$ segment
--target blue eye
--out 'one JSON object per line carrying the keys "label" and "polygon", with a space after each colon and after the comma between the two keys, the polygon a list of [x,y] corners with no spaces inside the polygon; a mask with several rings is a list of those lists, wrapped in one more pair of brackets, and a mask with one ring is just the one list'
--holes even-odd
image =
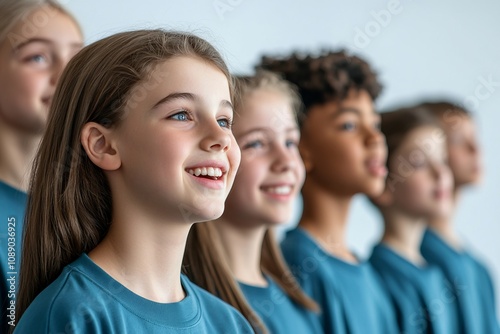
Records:
{"label": "blue eye", "polygon": [[243,146],[242,149],[253,149],[260,148],[264,146],[264,144],[263,142],[259,140],[255,140],[248,143]]}
{"label": "blue eye", "polygon": [[218,124],[222,127],[224,127],[230,129],[231,129],[232,125],[232,123],[230,119],[221,119],[217,120]]}
{"label": "blue eye", "polygon": [[351,131],[356,129],[356,124],[351,122],[346,122],[341,125],[341,129],[347,131]]}
{"label": "blue eye", "polygon": [[27,59],[31,62],[37,63],[41,63],[45,61],[46,61],[45,57],[41,55],[35,55],[28,58],[30,59]]}
{"label": "blue eye", "polygon": [[298,143],[294,140],[287,140],[285,144],[287,148],[288,147],[297,147],[298,145]]}
{"label": "blue eye", "polygon": [[184,122],[189,120],[189,113],[186,111],[182,111],[168,117],[169,119],[173,119],[175,120]]}

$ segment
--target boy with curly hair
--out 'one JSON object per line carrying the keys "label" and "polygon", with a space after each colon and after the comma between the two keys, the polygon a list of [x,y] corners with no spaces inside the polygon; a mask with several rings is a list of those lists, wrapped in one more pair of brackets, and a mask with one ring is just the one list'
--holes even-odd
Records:
{"label": "boy with curly hair", "polygon": [[348,216],[353,197],[357,194],[376,196],[383,192],[387,171],[385,165],[387,153],[384,136],[380,132],[380,116],[375,112],[374,103],[382,88],[375,74],[366,61],[342,51],[307,56],[294,54],[284,59],[263,57],[260,67],[278,73],[297,86],[305,108],[301,126],[301,137],[299,149],[306,168],[306,180],[302,190],[304,209],[298,227],[288,232],[282,244],[284,256],[305,291],[317,301],[322,309],[322,322],[325,333],[380,334],[398,333],[395,313],[379,278],[369,263],[356,257],[347,245],[346,238]]}

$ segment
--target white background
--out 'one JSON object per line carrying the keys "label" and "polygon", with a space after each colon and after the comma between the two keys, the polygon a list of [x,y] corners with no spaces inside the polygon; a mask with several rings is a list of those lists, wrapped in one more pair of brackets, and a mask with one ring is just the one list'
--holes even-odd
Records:
{"label": "white background", "polygon": [[[288,53],[293,50],[314,50],[345,47],[363,56],[378,70],[385,89],[377,104],[380,109],[429,97],[453,97],[460,103],[473,108],[478,125],[478,132],[484,155],[485,176],[481,185],[467,190],[461,201],[456,220],[457,229],[473,250],[490,266],[497,292],[497,306],[500,301],[500,160],[498,155],[500,144],[500,1],[486,0],[475,1],[453,0],[428,1],[392,0],[337,1],[317,0],[313,1],[257,0],[193,0],[189,1],[149,0],[137,1],[67,0],[62,2],[73,12],[83,27],[86,43],[125,29],[162,27],[193,32],[209,40],[220,50],[234,73],[249,73],[263,53],[274,54]],[[376,211],[362,198],[356,198],[350,218],[349,241],[355,251],[362,256],[368,255],[381,230],[381,221]],[[482,81],[494,82],[486,87]]]}

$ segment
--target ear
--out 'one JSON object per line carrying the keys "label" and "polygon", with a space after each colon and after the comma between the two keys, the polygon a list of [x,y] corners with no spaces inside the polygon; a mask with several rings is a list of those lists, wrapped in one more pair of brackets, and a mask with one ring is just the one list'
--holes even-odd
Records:
{"label": "ear", "polygon": [[382,194],[377,197],[374,197],[370,198],[376,205],[382,208],[387,207],[393,204],[394,200],[394,194],[392,189],[388,185],[386,181],[384,192],[383,190]]}
{"label": "ear", "polygon": [[118,169],[121,165],[121,160],[112,140],[112,130],[105,127],[100,124],[94,122],[90,122],[85,124],[81,132],[81,143],[90,160],[97,166],[106,171],[110,171]]}
{"label": "ear", "polygon": [[308,173],[312,171],[314,166],[312,160],[311,154],[309,149],[307,145],[303,139],[301,139],[298,146],[300,154],[304,164],[306,173]]}

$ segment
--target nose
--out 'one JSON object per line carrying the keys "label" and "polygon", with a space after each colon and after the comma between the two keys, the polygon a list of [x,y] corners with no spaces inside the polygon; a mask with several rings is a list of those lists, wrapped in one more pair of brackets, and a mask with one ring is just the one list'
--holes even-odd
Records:
{"label": "nose", "polygon": [[436,180],[440,181],[443,177],[445,172],[446,172],[446,168],[449,168],[443,163],[438,162],[434,162],[432,163],[431,164],[431,170],[432,174]]}
{"label": "nose", "polygon": [[291,149],[285,145],[274,145],[276,146],[273,151],[273,155],[274,159],[271,168],[273,172],[280,173],[287,171],[293,168],[296,164],[296,160]]}
{"label": "nose", "polygon": [[202,149],[206,151],[218,151],[227,152],[231,146],[231,138],[232,134],[229,129],[222,128],[215,119],[214,121],[211,121],[205,125],[203,137],[200,144]]}
{"label": "nose", "polygon": [[56,86],[59,79],[63,71],[69,60],[69,59],[65,60],[59,60],[55,61],[52,67],[52,71],[51,75],[50,80],[51,85]]}
{"label": "nose", "polygon": [[366,142],[367,146],[374,146],[385,145],[385,137],[383,133],[381,132],[379,128],[373,127],[367,127],[366,130]]}
{"label": "nose", "polygon": [[469,141],[468,144],[469,151],[473,154],[478,154],[478,146],[476,142],[474,141]]}

